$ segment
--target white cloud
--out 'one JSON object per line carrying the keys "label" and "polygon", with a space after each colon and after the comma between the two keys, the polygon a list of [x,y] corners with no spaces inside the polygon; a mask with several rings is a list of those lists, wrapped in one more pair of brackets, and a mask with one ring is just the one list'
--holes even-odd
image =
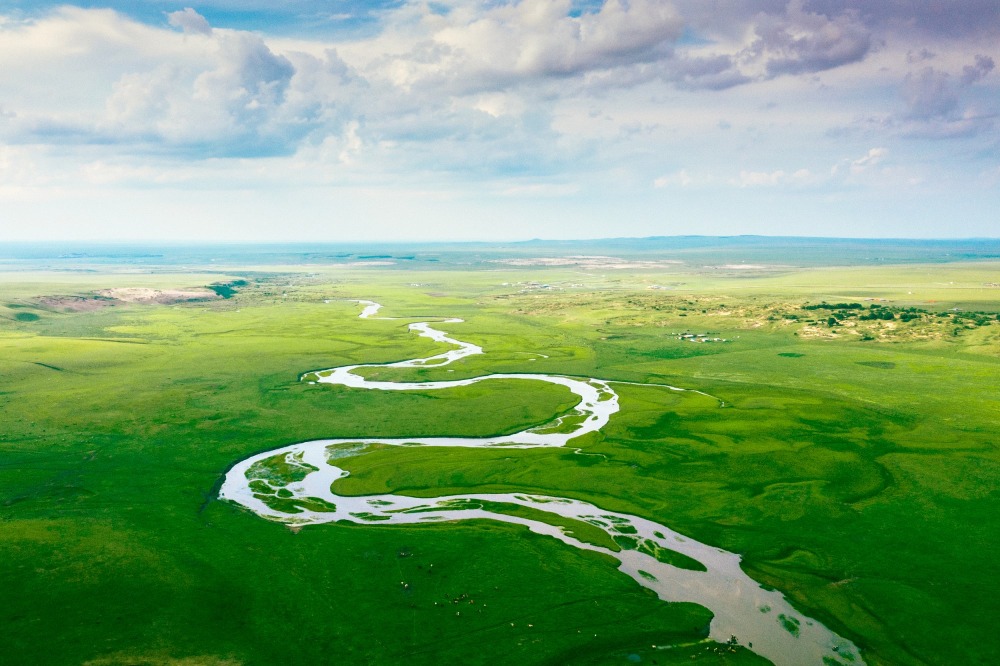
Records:
{"label": "white cloud", "polygon": [[853,174],[858,174],[871,168],[880,163],[888,153],[887,149],[878,147],[869,150],[867,154],[850,162],[850,172]]}
{"label": "white cloud", "polygon": [[861,60],[873,46],[871,34],[856,12],[846,11],[832,16],[804,11],[802,0],[791,0],[784,15],[759,14],[754,27],[756,38],[737,58],[761,67],[767,76],[821,71]]}
{"label": "white cloud", "polygon": [[[664,57],[682,33],[682,20],[670,4],[656,0],[607,0],[598,12],[572,16],[570,0],[523,0],[484,8],[461,5],[442,15],[425,8],[418,15],[412,6],[388,16],[389,26],[387,30],[397,47],[386,47],[383,40],[374,40],[371,46],[381,47],[382,53],[371,58],[364,71],[372,77],[388,79],[395,85],[408,89],[417,86],[444,86],[459,91],[492,89],[538,78],[575,76],[593,70],[602,70],[629,64],[651,62]],[[408,34],[409,46],[401,50],[398,44],[407,42]]]}
{"label": "white cloud", "polygon": [[486,93],[475,96],[472,107],[495,118],[499,118],[503,116],[520,115],[525,111],[526,107],[524,100],[515,94],[509,93],[493,92],[495,93]]}
{"label": "white cloud", "polygon": [[[680,40],[692,5],[682,3],[683,12],[664,0],[607,0],[596,11],[572,12],[570,0],[518,0],[501,4],[454,3],[444,12],[419,2],[384,11],[381,32],[340,44],[270,39],[258,34],[215,28],[191,7],[167,14],[168,23],[184,33],[142,25],[112,11],[64,8],[26,24],[4,25],[0,49],[0,97],[15,117],[0,122],[0,132],[15,140],[104,144],[112,142],[206,156],[286,154],[344,133],[345,124],[357,121],[357,139],[372,146],[392,142],[405,146],[462,140],[471,148],[484,139],[497,146],[497,133],[508,135],[506,153],[529,148],[528,134],[557,151],[581,142],[551,125],[557,109],[569,100],[590,98],[605,109],[620,109],[614,98],[646,86],[654,96],[672,86],[693,92],[753,85],[789,75],[835,69],[868,56],[871,38],[857,11],[812,11],[799,2],[775,3],[771,10],[734,14],[725,30],[709,23],[692,24],[710,38],[703,43]],[[992,60],[986,54],[955,76],[971,85],[987,77]],[[648,99],[637,107],[659,117],[643,125],[652,131],[669,125],[672,119]],[[914,109],[926,98],[948,107],[948,97],[934,92],[934,87],[915,84]],[[618,136],[628,128],[615,112],[608,136]],[[465,112],[474,108],[492,120]],[[51,85],[63,75],[68,85]]]}
{"label": "white cloud", "polygon": [[908,110],[902,117],[906,120],[919,122],[932,121],[954,121],[970,118],[968,110],[962,102],[967,90],[987,77],[996,68],[993,58],[987,55],[977,54],[972,64],[964,66],[959,75],[953,77],[950,73],[931,67],[926,67],[916,72],[906,74],[901,91]]}
{"label": "white cloud", "polygon": [[875,41],[870,30],[861,19],[858,12],[841,7],[825,12],[805,10],[802,0],[791,0],[787,2],[725,4],[681,2],[684,15],[706,39],[702,44],[678,46],[676,57],[663,62],[658,75],[682,87],[694,89],[720,89],[792,75],[810,74],[834,69],[862,61],[872,52]]}
{"label": "white cloud", "polygon": [[[765,198],[784,187],[804,196],[826,191],[855,192],[953,173],[975,182],[998,141],[997,48],[980,30],[974,41],[953,40],[944,29],[934,32],[916,4],[906,0],[926,29],[908,34],[899,13],[855,0],[754,0],[611,0],[589,10],[567,0],[513,0],[495,3],[448,0],[443,7],[413,0],[380,11],[379,23],[344,40],[267,35],[212,26],[192,8],[169,13],[152,27],[111,11],[65,7],[28,19],[0,21],[0,143],[10,146],[0,177],[7,188],[73,188],[115,191],[201,187],[264,192],[271,187],[302,193],[313,186],[447,192],[476,201],[484,193],[496,202],[566,205],[615,193],[671,199],[706,199],[705,212],[725,196]],[[862,117],[853,132],[827,133]],[[921,137],[947,138],[931,148]]]}
{"label": "white cloud", "polygon": [[[996,119],[1000,114],[1000,99],[992,74],[996,64],[993,56],[977,53],[970,57],[973,63],[961,65],[952,62],[950,68],[946,70],[947,63],[907,71],[897,91],[904,104],[904,109],[893,113],[872,114],[858,119],[854,127],[870,133],[892,134],[909,138],[930,139],[952,139],[995,133],[997,126]],[[907,65],[921,64],[925,61],[907,58]],[[954,55],[947,60],[956,61]]]}
{"label": "white cloud", "polygon": [[212,33],[212,29],[207,19],[189,7],[182,10],[168,13],[167,18],[170,25],[181,29],[186,33],[210,35]]}
{"label": "white cloud", "polygon": [[359,124],[357,121],[350,121],[347,126],[343,140],[343,146],[338,156],[338,158],[341,163],[349,165],[353,163],[355,158],[360,152],[364,144],[358,134]]}

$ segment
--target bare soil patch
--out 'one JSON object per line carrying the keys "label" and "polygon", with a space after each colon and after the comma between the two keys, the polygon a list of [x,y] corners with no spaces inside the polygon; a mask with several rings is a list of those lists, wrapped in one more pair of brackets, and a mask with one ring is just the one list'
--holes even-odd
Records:
{"label": "bare soil patch", "polygon": [[176,289],[168,289],[164,290],[148,288],[129,287],[102,290],[98,292],[99,296],[126,303],[150,303],[165,304],[201,300],[213,300],[219,298],[218,294],[206,288]]}
{"label": "bare soil patch", "polygon": [[39,299],[38,304],[46,308],[60,310],[70,312],[89,312],[115,305],[118,301],[112,298],[100,296],[47,296]]}

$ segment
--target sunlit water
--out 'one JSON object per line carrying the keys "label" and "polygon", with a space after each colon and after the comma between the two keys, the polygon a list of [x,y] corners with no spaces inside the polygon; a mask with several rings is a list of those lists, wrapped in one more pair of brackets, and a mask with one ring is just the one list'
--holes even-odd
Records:
{"label": "sunlit water", "polygon": [[[780,665],[832,664],[864,664],[855,645],[793,609],[780,592],[765,590],[741,570],[739,556],[685,537],[662,525],[640,517],[609,511],[579,500],[527,494],[464,494],[428,499],[389,494],[359,497],[337,496],[332,486],[349,473],[333,463],[361,452],[369,445],[530,448],[566,446],[572,439],[600,430],[618,410],[618,396],[606,381],[533,374],[493,374],[463,380],[426,382],[389,382],[368,380],[354,372],[360,368],[406,368],[446,365],[483,352],[479,346],[453,339],[424,321],[408,325],[411,331],[455,348],[430,357],[393,363],[344,366],[314,373],[315,381],[366,390],[423,391],[446,389],[500,379],[540,381],[565,386],[581,399],[573,412],[547,424],[510,435],[482,438],[461,437],[333,439],[304,442],[261,453],[239,462],[227,472],[219,497],[239,503],[264,518],[293,525],[319,524],[343,520],[374,525],[397,525],[484,518],[523,525],[535,533],[548,535],[573,547],[604,553],[619,561],[619,570],[666,601],[698,603],[714,613],[709,637],[723,643],[735,636],[740,644]],[[620,552],[578,540],[547,523],[488,510],[476,502],[497,502],[520,505],[592,524],[625,546]],[[650,555],[658,549],[670,550],[698,561],[706,571],[675,567]],[[361,318],[372,318],[382,306],[370,301],[357,301],[364,306]],[[281,461],[284,475],[273,473],[273,460]],[[456,318],[444,323],[460,323]]]}

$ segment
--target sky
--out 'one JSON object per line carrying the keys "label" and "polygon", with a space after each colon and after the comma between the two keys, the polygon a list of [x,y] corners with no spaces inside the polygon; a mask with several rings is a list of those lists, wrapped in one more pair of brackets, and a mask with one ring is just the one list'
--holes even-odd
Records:
{"label": "sky", "polygon": [[414,2],[403,0],[208,0],[190,5],[148,0],[66,3],[0,0],[0,242],[35,240],[207,241],[508,240],[704,234],[938,238],[1000,237],[1000,0],[513,0]]}

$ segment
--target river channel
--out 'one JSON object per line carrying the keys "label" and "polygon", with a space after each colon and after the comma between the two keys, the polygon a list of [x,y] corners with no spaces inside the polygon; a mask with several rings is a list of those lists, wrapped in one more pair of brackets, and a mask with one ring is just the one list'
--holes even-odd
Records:
{"label": "river channel", "polygon": [[[364,368],[411,368],[447,365],[484,352],[479,346],[452,338],[426,321],[408,324],[411,331],[452,348],[433,356],[384,364],[348,365],[308,374],[309,381],[367,390],[400,391],[431,391],[507,379],[547,382],[564,386],[580,398],[573,412],[544,425],[508,435],[482,438],[429,437],[409,438],[328,439],[303,442],[260,453],[237,463],[227,472],[219,497],[242,505],[263,518],[296,526],[344,521],[374,525],[400,525],[482,518],[523,525],[533,532],[548,535],[572,547],[604,553],[618,560],[620,571],[668,602],[692,602],[708,608],[713,614],[709,637],[723,644],[735,636],[739,643],[780,666],[864,664],[856,646],[793,608],[779,591],[765,589],[742,571],[738,555],[699,542],[646,518],[606,510],[581,500],[530,494],[461,494],[428,499],[391,494],[356,497],[336,495],[336,481],[349,475],[335,463],[375,444],[402,446],[533,448],[569,446],[572,439],[601,430],[619,409],[618,396],[608,381],[539,374],[493,374],[453,381],[411,382],[370,381],[354,371]],[[490,509],[501,505],[526,507],[597,526],[622,547],[619,552],[595,543],[578,540],[556,525]],[[361,318],[374,318],[381,306],[370,301],[357,301],[364,306]],[[439,323],[458,324],[460,319],[447,319]],[[666,390],[684,391],[677,387],[662,387]]]}

